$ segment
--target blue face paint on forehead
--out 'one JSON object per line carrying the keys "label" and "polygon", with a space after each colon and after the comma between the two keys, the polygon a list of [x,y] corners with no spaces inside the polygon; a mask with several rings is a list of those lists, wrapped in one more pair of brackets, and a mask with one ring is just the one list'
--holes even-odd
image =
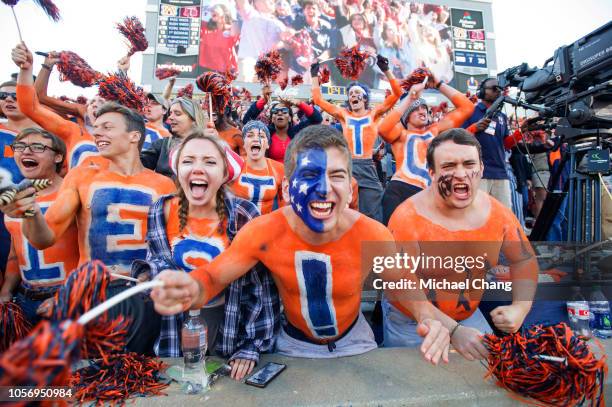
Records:
{"label": "blue face paint on forehead", "polygon": [[298,153],[297,158],[296,167],[293,176],[290,178],[289,191],[291,206],[295,212],[304,222],[310,229],[318,233],[323,233],[323,221],[315,218],[311,214],[309,210],[309,206],[311,202],[325,200],[328,190],[328,186],[326,181],[327,163],[327,156],[325,150],[318,148],[314,148]]}

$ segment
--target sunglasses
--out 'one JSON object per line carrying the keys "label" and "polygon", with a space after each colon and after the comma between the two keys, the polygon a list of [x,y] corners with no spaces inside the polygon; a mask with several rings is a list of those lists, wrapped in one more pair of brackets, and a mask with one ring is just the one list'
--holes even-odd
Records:
{"label": "sunglasses", "polygon": [[502,91],[504,89],[500,86],[496,85],[494,86],[487,87],[483,88],[486,89]]}
{"label": "sunglasses", "polygon": [[57,152],[57,150],[49,146],[40,143],[36,143],[28,144],[20,142],[16,142],[11,145],[11,149],[15,152],[24,152],[28,147],[32,153],[42,153],[48,149],[52,151]]}
{"label": "sunglasses", "polygon": [[289,108],[285,107],[281,107],[283,108],[276,108],[271,110],[271,114],[279,114],[277,113],[287,114],[290,112]]}
{"label": "sunglasses", "polygon": [[14,92],[0,92],[0,100],[4,100],[8,98],[9,96],[14,100],[16,101],[17,99],[17,94]]}

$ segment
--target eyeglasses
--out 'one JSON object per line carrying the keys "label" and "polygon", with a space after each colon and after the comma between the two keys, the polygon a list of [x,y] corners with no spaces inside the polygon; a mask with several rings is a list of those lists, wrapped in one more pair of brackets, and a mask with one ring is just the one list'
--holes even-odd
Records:
{"label": "eyeglasses", "polygon": [[0,92],[0,100],[4,100],[8,98],[9,96],[14,100],[16,101],[17,99],[17,94],[14,92]]}
{"label": "eyeglasses", "polygon": [[496,85],[492,86],[483,88],[486,89],[494,90],[501,91],[504,89],[500,86]]}
{"label": "eyeglasses", "polygon": [[32,153],[42,153],[48,149],[52,151],[57,152],[57,150],[49,146],[40,143],[36,143],[28,144],[20,142],[16,142],[11,145],[11,149],[15,152],[24,152],[28,147]]}
{"label": "eyeglasses", "polygon": [[290,108],[284,107],[280,108],[275,108],[271,110],[271,113],[272,115],[281,113],[282,114],[289,114],[290,110],[288,109]]}

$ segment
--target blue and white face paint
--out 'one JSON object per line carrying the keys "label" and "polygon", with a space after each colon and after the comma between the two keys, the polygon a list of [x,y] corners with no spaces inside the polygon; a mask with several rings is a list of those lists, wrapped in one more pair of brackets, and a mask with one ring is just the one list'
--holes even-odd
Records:
{"label": "blue and white face paint", "polygon": [[[296,167],[293,175],[289,181],[289,193],[291,205],[295,212],[311,230],[321,234],[324,230],[324,221],[313,216],[310,209],[322,214],[323,217],[333,211],[333,204],[324,202],[328,193],[329,187],[327,183],[327,156],[325,150],[318,148],[314,148],[298,153]],[[316,208],[311,208],[311,204],[315,204]]]}

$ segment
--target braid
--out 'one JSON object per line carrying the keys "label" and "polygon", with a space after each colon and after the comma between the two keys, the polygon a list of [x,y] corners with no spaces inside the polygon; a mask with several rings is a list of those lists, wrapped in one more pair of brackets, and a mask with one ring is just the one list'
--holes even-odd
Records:
{"label": "braid", "polygon": [[217,191],[216,198],[216,210],[219,220],[219,232],[223,232],[223,225],[225,217],[225,201],[224,203],[225,187],[223,186]]}
{"label": "braid", "polygon": [[179,188],[179,194],[178,192],[179,202],[179,231],[182,233],[187,224],[188,218],[189,207],[189,203],[182,188]]}

